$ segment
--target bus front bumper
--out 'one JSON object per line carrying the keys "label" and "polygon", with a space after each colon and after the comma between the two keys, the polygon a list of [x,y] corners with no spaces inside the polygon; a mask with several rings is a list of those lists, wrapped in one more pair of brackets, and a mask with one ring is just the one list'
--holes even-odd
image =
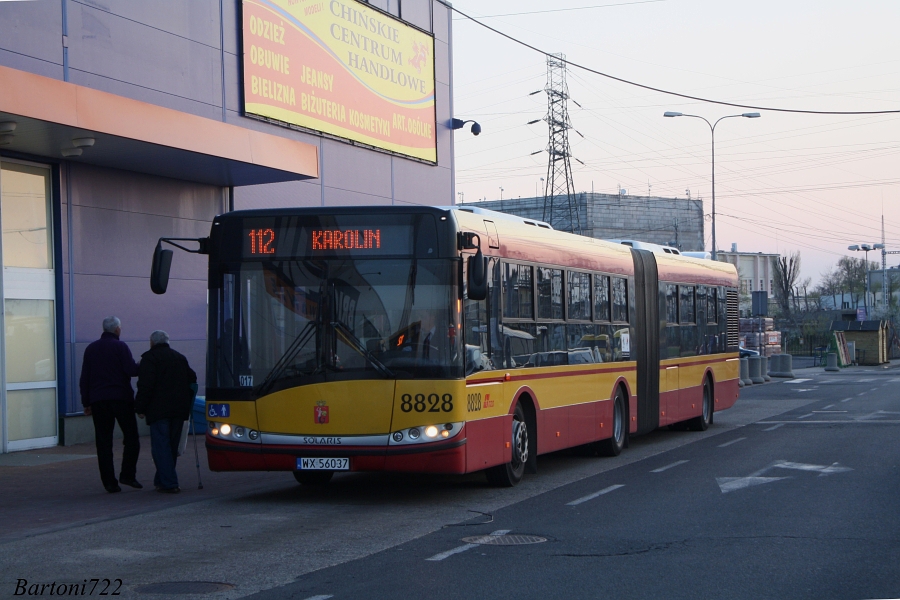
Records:
{"label": "bus front bumper", "polygon": [[296,446],[238,443],[217,439],[207,435],[206,445],[210,471],[296,471],[298,458],[350,458],[350,471],[384,471],[461,474],[466,473],[466,439],[464,431],[452,440],[405,446],[343,446],[339,448],[332,446]]}

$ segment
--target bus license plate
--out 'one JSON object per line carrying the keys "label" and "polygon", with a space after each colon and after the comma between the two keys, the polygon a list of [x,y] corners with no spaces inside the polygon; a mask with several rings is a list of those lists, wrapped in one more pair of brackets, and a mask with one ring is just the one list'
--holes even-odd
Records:
{"label": "bus license plate", "polygon": [[339,471],[350,471],[349,458],[297,458],[297,470],[316,470]]}

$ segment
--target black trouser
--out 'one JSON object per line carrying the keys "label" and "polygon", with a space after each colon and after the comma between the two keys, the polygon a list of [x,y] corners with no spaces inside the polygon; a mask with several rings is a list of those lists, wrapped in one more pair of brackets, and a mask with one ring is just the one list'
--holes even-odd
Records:
{"label": "black trouser", "polygon": [[140,449],[139,437],[133,401],[127,400],[103,400],[91,404],[92,417],[95,429],[95,436],[99,468],[102,482],[106,488],[117,484],[113,460],[113,438],[115,421],[119,424],[124,436],[123,442],[124,446],[120,478],[124,480],[134,480],[136,475],[136,466]]}

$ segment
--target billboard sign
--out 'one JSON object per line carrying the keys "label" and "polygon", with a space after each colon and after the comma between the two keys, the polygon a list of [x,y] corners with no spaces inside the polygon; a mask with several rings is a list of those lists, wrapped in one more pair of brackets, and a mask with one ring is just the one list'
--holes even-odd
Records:
{"label": "billboard sign", "polygon": [[243,0],[243,44],[244,112],[323,132],[386,150],[436,163],[434,40],[430,35],[355,0]]}

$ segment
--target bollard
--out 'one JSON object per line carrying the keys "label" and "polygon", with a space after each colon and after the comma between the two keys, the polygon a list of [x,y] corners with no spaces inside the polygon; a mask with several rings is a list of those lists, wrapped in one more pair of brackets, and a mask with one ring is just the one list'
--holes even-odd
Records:
{"label": "bollard", "polygon": [[792,371],[792,355],[788,354],[783,354],[782,363],[782,377],[789,378],[793,379],[795,377]]}
{"label": "bollard", "polygon": [[771,377],[782,377],[783,367],[783,354],[776,354],[771,357],[768,374]]}
{"label": "bollard", "polygon": [[837,359],[837,353],[827,353],[827,364],[824,371],[838,371],[840,370],[838,366]]}
{"label": "bollard", "polygon": [[753,384],[760,384],[765,383],[765,379],[761,376],[761,365],[762,361],[760,356],[752,356],[748,358],[748,374]]}
{"label": "bollard", "polygon": [[768,357],[764,356],[761,356],[761,374],[765,382],[770,382],[771,378],[768,372]]}
{"label": "bollard", "polygon": [[753,385],[754,382],[750,379],[749,372],[749,360],[746,358],[740,358],[740,380],[743,382],[744,386],[748,386]]}

